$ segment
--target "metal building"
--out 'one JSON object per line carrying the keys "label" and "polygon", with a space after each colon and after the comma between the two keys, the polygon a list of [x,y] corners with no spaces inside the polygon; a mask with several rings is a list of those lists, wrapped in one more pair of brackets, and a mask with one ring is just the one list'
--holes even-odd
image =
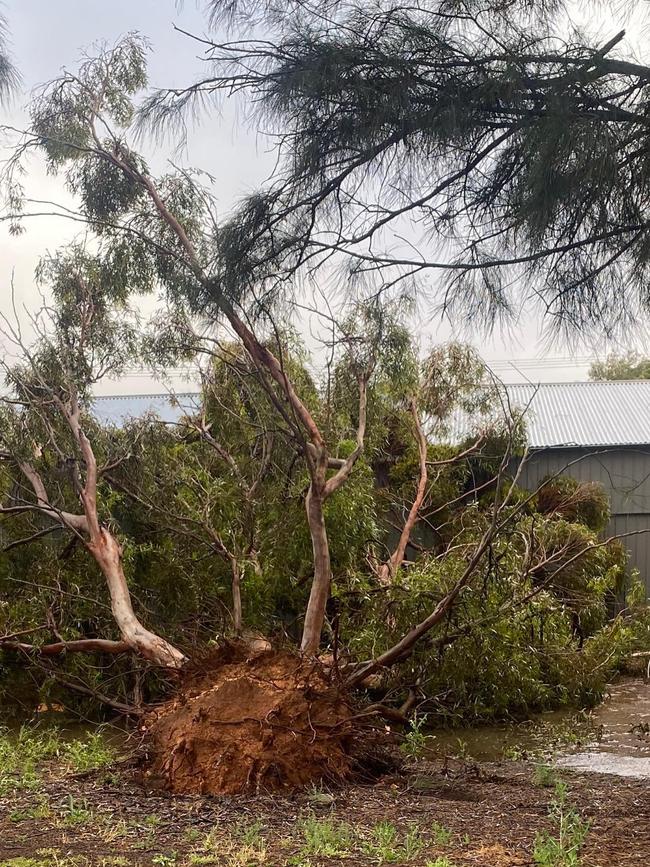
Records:
{"label": "metal building", "polygon": [[610,497],[611,519],[605,535],[631,534],[620,539],[630,552],[631,565],[638,569],[650,597],[650,381],[599,381],[505,386],[511,406],[526,409],[525,416],[530,453],[522,471],[519,484],[533,491],[543,478],[560,472],[582,481],[596,481],[601,483]]}

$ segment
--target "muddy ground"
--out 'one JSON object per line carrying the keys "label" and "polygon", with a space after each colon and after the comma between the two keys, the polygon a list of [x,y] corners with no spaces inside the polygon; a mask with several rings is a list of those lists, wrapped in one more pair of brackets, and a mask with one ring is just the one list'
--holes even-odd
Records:
{"label": "muddy ground", "polygon": [[[481,865],[488,867],[532,866],[535,835],[544,830],[557,835],[557,826],[549,818],[549,804],[553,797],[552,779],[541,785],[533,765],[517,762],[474,764],[456,761],[446,764],[424,762],[370,785],[353,785],[330,791],[320,788],[289,796],[228,797],[172,796],[160,791],[144,791],[128,770],[70,775],[51,770],[34,792],[20,792],[0,800],[0,867],[71,867],[75,865],[178,867],[269,865],[300,867],[341,864],[366,865],[386,863],[446,867]],[[568,799],[591,824],[580,863],[588,867],[612,867],[650,864],[650,781],[562,771],[561,777],[568,785]]]}

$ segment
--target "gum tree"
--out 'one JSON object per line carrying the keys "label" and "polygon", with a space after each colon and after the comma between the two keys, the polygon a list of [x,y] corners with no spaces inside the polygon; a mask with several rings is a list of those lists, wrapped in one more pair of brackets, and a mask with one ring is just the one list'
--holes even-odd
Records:
{"label": "gum tree", "polygon": [[[365,307],[358,324],[362,330],[340,336],[354,368],[358,407],[353,449],[344,458],[332,454],[324,432],[292,380],[281,353],[273,354],[266,339],[257,337],[255,330],[273,330],[273,315],[281,310],[287,293],[271,262],[273,241],[262,255],[268,260],[267,280],[260,282],[256,264],[262,260],[254,250],[248,255],[241,249],[258,217],[255,202],[248,203],[248,210],[226,225],[215,226],[210,198],[185,173],[153,178],[144,161],[125,141],[134,115],[133,97],[146,85],[145,44],[136,37],[130,37],[83,64],[77,74],[67,73],[44,88],[32,107],[32,129],[21,145],[9,175],[22,154],[34,148],[43,149],[51,171],[63,173],[70,188],[79,196],[83,216],[100,237],[104,265],[131,290],[151,289],[160,283],[168,292],[171,302],[186,302],[191,310],[223,319],[246,352],[267,395],[301,449],[310,480],[305,502],[314,555],[314,570],[301,647],[310,654],[318,649],[331,582],[331,564],[324,517],[324,503],[346,483],[364,449],[368,382],[374,373],[380,351],[390,358],[389,346],[397,333],[386,327],[390,323],[378,303]],[[232,269],[233,256],[250,275]],[[258,321],[254,331],[249,314],[253,311]]]}
{"label": "gum tree", "polygon": [[[396,4],[214,3],[215,15],[260,15],[273,39],[209,45],[212,73],[187,91],[157,94],[146,104],[141,120],[161,129],[194,101],[224,91],[242,90],[281,130],[279,171],[267,189],[249,198],[228,222],[217,224],[209,195],[185,172],[155,178],[131,144],[135,97],[146,86],[145,45],[133,36],[46,86],[33,104],[31,125],[7,176],[25,151],[39,148],[81,201],[81,216],[97,233],[105,257],[128,287],[145,290],[162,284],[171,298],[226,324],[248,355],[271,402],[300,445],[310,478],[306,500],[315,566],[302,646],[313,653],[318,645],[331,578],[323,505],[349,478],[364,448],[368,384],[377,361],[371,354],[357,368],[358,408],[354,447],[346,457],[333,454],[321,425],[301,396],[282,359],[258,335],[276,314],[284,314],[304,268],[342,261],[357,277],[370,271],[381,299],[399,282],[442,272],[451,274],[442,303],[489,322],[510,308],[508,290],[517,272],[564,322],[620,324],[645,272],[644,165],[646,67],[611,57],[620,37],[598,47],[561,40],[550,32],[555,5],[501,2],[488,9],[470,1],[462,4],[420,3],[406,9]],[[407,243],[407,254],[388,243],[405,223],[426,227],[429,244]],[[610,288],[624,270],[632,276],[625,305]],[[443,261],[431,253],[443,242],[452,252]],[[476,549],[479,562],[490,540]]]}

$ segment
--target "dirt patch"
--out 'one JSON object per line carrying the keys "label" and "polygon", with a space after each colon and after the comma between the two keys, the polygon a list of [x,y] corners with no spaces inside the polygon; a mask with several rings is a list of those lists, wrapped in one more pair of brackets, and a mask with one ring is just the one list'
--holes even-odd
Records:
{"label": "dirt patch", "polygon": [[[410,771],[371,785],[349,785],[333,788],[327,801],[309,790],[224,798],[171,795],[161,790],[144,790],[127,771],[74,775],[52,768],[37,790],[16,792],[0,799],[0,867],[240,867],[244,864],[283,867],[310,864],[314,867],[375,867],[380,861],[376,841],[392,844],[381,862],[423,867],[447,860],[456,867],[532,867],[535,836],[541,832],[558,837],[559,829],[548,813],[554,790],[534,785],[534,766],[523,763],[489,764],[476,768],[457,762],[432,764],[420,763]],[[591,825],[580,860],[583,867],[646,867],[650,862],[650,780],[629,780],[564,772],[570,802]],[[454,788],[473,797],[451,800],[437,794]],[[336,855],[315,852],[318,839],[342,852]],[[425,788],[416,783],[428,776],[433,784]],[[419,840],[419,845],[406,850],[405,840]]]}
{"label": "dirt patch", "polygon": [[175,698],[156,709],[145,722],[148,745],[146,776],[149,782],[157,781],[171,792],[190,794],[230,794],[299,787],[318,780],[342,780],[349,775],[352,764],[350,753],[352,738],[351,711],[337,687],[331,683],[321,668],[290,653],[270,650],[250,655],[250,649],[239,645],[228,645],[189,673]]}

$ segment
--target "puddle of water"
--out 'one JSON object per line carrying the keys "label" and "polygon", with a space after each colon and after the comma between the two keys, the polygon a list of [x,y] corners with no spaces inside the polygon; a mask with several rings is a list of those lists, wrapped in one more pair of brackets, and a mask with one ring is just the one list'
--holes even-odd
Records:
{"label": "puddle of water", "polygon": [[650,758],[635,758],[630,756],[604,752],[585,752],[559,757],[554,763],[559,767],[588,772],[635,778],[650,778]]}
{"label": "puddle of water", "polygon": [[650,682],[639,680],[622,680],[611,686],[609,697],[590,714],[599,737],[586,750],[559,757],[556,761],[558,766],[628,777],[650,778]]}
{"label": "puddle of water", "polygon": [[609,686],[609,694],[603,703],[588,714],[564,711],[543,714],[525,723],[514,725],[501,725],[435,732],[428,739],[428,753],[436,758],[445,755],[466,755],[478,761],[498,761],[504,758],[536,758],[542,761],[554,760],[559,766],[600,773],[609,773],[631,777],[650,778],[650,683],[640,679],[623,679]]}

